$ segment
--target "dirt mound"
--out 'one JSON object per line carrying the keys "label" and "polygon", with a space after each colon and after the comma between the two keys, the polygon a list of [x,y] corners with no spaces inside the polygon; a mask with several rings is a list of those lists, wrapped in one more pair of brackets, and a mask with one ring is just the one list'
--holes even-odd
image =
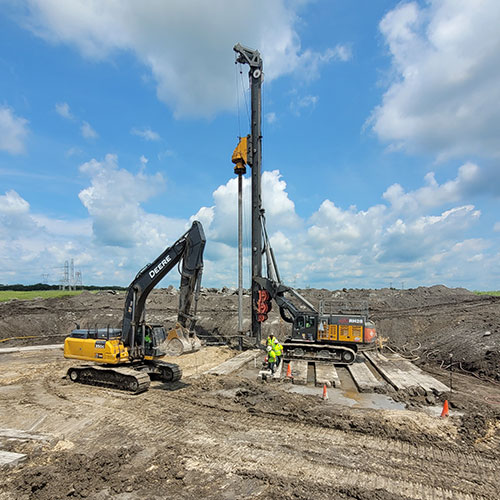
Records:
{"label": "dirt mound", "polygon": [[[390,347],[422,364],[441,365],[448,366],[452,361],[456,369],[469,371],[500,380],[500,297],[478,295],[461,288],[450,289],[440,285],[406,290],[386,289],[377,290],[345,289],[336,291],[308,289],[298,291],[317,308],[321,300],[334,301],[355,309],[361,303],[367,303],[380,335],[389,339]],[[25,343],[49,343],[61,341],[77,324],[83,327],[106,326],[119,327],[122,319],[125,292],[113,293],[101,292],[96,294],[85,292],[78,296],[28,301],[16,300],[0,304],[0,338],[31,336]],[[238,344],[237,325],[237,294],[229,289],[203,289],[198,307],[197,333],[209,343],[226,343],[234,347]],[[147,321],[173,327],[177,319],[178,293],[174,287],[152,291],[147,303]],[[263,324],[263,336],[272,332],[282,339],[288,335],[289,326],[280,319],[275,306],[267,322]],[[250,298],[247,292],[244,297],[245,330],[249,328]]]}

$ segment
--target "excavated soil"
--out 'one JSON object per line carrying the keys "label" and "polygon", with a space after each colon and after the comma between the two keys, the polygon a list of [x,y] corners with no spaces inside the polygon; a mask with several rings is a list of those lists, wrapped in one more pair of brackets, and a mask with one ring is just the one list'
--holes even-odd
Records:
{"label": "excavated soil", "polygon": [[[315,305],[321,298],[355,302],[367,299],[380,336],[389,337],[388,347],[411,359],[422,368],[449,385],[452,375],[453,393],[447,396],[456,416],[442,419],[425,413],[426,398],[394,393],[394,397],[407,403],[407,410],[379,410],[342,407],[316,397],[287,392],[283,384],[272,384],[233,375],[217,377],[202,373],[237,353],[226,346],[206,347],[199,352],[176,358],[185,373],[181,382],[171,385],[154,382],[148,392],[135,396],[117,391],[75,384],[63,378],[72,361],[63,359],[61,350],[0,355],[0,428],[29,431],[39,436],[26,440],[0,438],[0,449],[27,454],[26,463],[1,469],[0,499],[90,498],[95,499],[175,498],[242,499],[415,499],[497,499],[500,485],[500,379],[499,374],[500,298],[475,295],[465,290],[438,287],[409,290],[301,290],[302,294]],[[33,336],[37,338],[2,342],[0,347],[36,343],[55,343],[61,341],[74,324],[119,326],[125,294],[87,294],[61,299],[16,301],[0,304],[0,338]],[[237,295],[228,290],[204,290],[199,306],[199,332],[207,342],[235,344]],[[148,321],[172,325],[176,320],[177,292],[172,289],[154,291],[148,304]],[[286,326],[274,310],[263,329],[264,336],[272,330],[283,338]]]}
{"label": "excavated soil", "polygon": [[[403,290],[390,289],[372,290],[347,289],[336,291],[309,289],[298,291],[317,308],[320,300],[333,301],[345,305],[347,309],[363,304],[368,304],[371,318],[375,321],[379,335],[388,339],[388,346],[413,359],[420,365],[449,366],[451,360],[455,369],[500,381],[500,297],[475,294],[465,289],[451,289],[441,286]],[[125,292],[114,293],[104,292],[95,293],[84,292],[78,296],[27,301],[17,300],[0,303],[0,339],[23,336],[35,336],[29,339],[1,342],[1,346],[60,342],[76,324],[85,327],[101,326],[119,327],[122,317]],[[198,308],[198,333],[209,342],[227,342],[231,345],[237,345],[237,293],[231,290],[203,289]],[[147,317],[150,322],[173,326],[177,318],[178,294],[175,288],[153,290],[147,302]],[[263,335],[273,332],[283,339],[289,326],[280,319],[277,311],[273,310],[263,328]],[[244,300],[245,317],[249,318],[250,297],[245,293]],[[249,329],[249,319],[244,322],[244,328]]]}

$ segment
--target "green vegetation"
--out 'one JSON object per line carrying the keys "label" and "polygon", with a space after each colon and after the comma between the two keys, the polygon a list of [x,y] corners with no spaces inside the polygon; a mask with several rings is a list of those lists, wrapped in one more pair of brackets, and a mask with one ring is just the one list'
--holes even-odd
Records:
{"label": "green vegetation", "polygon": [[500,291],[474,291],[475,294],[480,295],[487,295],[500,296]]}
{"label": "green vegetation", "polygon": [[[26,285],[18,284],[8,285],[0,284],[0,291],[36,291],[59,290],[59,285],[51,285],[39,283],[31,285]],[[84,290],[94,291],[95,290],[124,290],[128,289],[123,287],[117,286],[104,286],[86,285],[80,288]]]}
{"label": "green vegetation", "polygon": [[44,299],[49,298],[67,296],[78,295],[82,293],[82,291],[55,290],[33,291],[22,291],[4,290],[0,292],[0,302],[7,301],[12,299],[31,300],[40,297]]}

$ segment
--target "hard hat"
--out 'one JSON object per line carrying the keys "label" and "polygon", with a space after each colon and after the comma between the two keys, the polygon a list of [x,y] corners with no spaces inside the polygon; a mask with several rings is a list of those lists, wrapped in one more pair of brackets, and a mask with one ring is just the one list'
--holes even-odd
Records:
{"label": "hard hat", "polygon": [[267,346],[267,352],[269,352],[273,349],[272,348],[271,346]]}

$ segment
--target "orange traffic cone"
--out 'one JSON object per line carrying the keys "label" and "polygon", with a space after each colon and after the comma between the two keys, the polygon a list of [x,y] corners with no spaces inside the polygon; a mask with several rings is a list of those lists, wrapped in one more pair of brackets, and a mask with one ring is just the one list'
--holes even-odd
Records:
{"label": "orange traffic cone", "polygon": [[445,400],[443,407],[442,414],[441,412],[441,417],[448,417],[449,415],[449,409],[448,400]]}
{"label": "orange traffic cone", "polygon": [[286,375],[287,378],[292,378],[291,363],[288,363]]}
{"label": "orange traffic cone", "polygon": [[328,400],[327,388],[326,384],[324,384],[323,389],[322,399],[324,400]]}

